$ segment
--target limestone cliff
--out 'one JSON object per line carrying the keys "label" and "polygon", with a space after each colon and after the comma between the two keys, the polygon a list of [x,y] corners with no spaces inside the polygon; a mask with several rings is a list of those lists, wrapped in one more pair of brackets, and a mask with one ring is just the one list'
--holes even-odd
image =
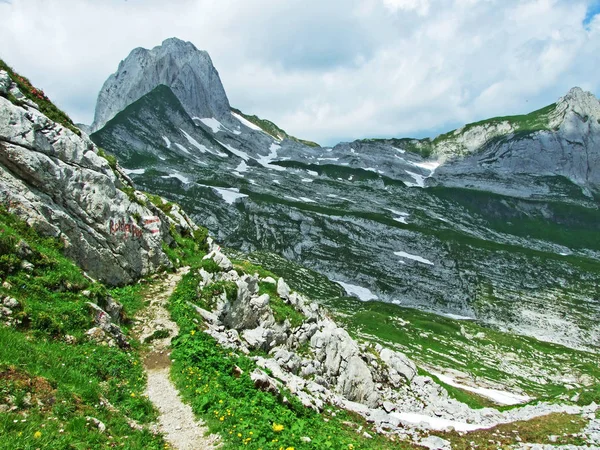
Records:
{"label": "limestone cliff", "polygon": [[[131,182],[116,163],[109,163],[85,134],[79,136],[69,129],[51,120],[39,111],[37,105],[31,101],[17,100],[18,88],[6,71],[0,72],[0,110],[0,203],[44,234],[62,239],[65,245],[65,252],[93,277],[114,285],[124,284],[171,264],[162,249],[163,244],[171,244],[170,225],[171,219],[132,186]],[[187,226],[194,227],[188,220]]]}
{"label": "limestone cliff", "polygon": [[191,118],[230,118],[230,106],[219,76],[207,52],[198,50],[192,43],[171,38],[164,41],[162,45],[149,50],[141,48],[134,49],[127,58],[120,63],[116,72],[110,76],[104,84],[98,96],[94,122],[91,127],[92,132],[99,130],[119,112],[161,84],[169,86]]}

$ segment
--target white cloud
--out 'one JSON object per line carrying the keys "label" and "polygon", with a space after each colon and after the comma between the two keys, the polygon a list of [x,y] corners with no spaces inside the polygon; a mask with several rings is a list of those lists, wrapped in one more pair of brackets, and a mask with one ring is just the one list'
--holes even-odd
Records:
{"label": "white cloud", "polygon": [[575,84],[598,93],[600,81],[596,74],[600,56],[600,21],[597,17],[584,27],[583,23],[590,0],[319,0],[222,0],[215,2],[208,0],[102,0],[14,0],[10,3],[0,3],[2,58],[41,87],[76,120],[91,123],[96,95],[104,81],[135,46],[153,47],[172,35],[187,40],[210,52],[233,106],[272,120],[294,135],[326,143],[369,136],[425,135],[491,116],[531,111],[555,101]]}
{"label": "white cloud", "polygon": [[414,11],[423,16],[427,15],[430,7],[429,0],[383,0],[383,4],[390,10],[394,12],[401,10],[410,11]]}

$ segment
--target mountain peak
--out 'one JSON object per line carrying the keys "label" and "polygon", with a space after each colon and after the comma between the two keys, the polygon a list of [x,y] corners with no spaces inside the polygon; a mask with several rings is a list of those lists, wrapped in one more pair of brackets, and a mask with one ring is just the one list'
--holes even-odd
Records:
{"label": "mountain peak", "polygon": [[550,123],[551,127],[558,127],[566,121],[578,120],[582,119],[586,121],[590,118],[600,120],[600,102],[593,93],[586,91],[579,87],[573,87],[567,94],[559,99],[556,105],[556,109]]}
{"label": "mountain peak", "polygon": [[165,47],[176,47],[183,48],[188,47],[196,51],[199,51],[192,42],[182,40],[176,37],[171,37],[166,39],[162,42],[161,46],[157,46],[156,48]]}
{"label": "mountain peak", "polygon": [[594,94],[579,87],[573,87],[566,95],[559,100],[558,104],[569,104],[570,108],[578,112],[583,112],[589,115],[600,113],[600,103]]}
{"label": "mountain peak", "polygon": [[230,105],[219,76],[208,53],[197,49],[194,44],[173,37],[165,40],[160,45],[149,50],[141,47],[133,50],[125,60],[121,61],[116,72],[109,77],[99,93],[94,120],[90,131],[96,131],[101,128],[120,111],[148,93],[161,84],[169,87],[177,97],[188,114],[192,117],[212,117],[219,118],[228,117],[230,113]]}

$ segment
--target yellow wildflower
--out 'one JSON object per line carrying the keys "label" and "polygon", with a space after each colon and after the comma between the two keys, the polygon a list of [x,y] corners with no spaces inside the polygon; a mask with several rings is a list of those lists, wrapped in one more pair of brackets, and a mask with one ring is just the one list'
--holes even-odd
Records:
{"label": "yellow wildflower", "polygon": [[133,399],[134,398],[136,397],[135,393],[132,392],[130,395]]}
{"label": "yellow wildflower", "polygon": [[275,423],[274,422],[272,428],[274,432],[279,432],[283,431],[284,427],[284,425]]}
{"label": "yellow wildflower", "polygon": [[189,333],[193,336],[195,335],[195,330],[193,330]]}
{"label": "yellow wildflower", "polygon": [[38,431],[36,432],[35,432],[33,436],[35,440],[36,439],[40,439],[42,435],[43,434],[39,431]]}

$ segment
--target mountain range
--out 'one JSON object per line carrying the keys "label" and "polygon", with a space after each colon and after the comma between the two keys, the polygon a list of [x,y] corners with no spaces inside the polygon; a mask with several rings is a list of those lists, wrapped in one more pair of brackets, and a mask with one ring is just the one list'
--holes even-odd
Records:
{"label": "mountain range", "polygon": [[[99,146],[116,156],[137,185],[178,202],[226,246],[255,254],[256,260],[266,264],[265,251],[304,265],[320,273],[363,300],[380,300],[449,315],[459,316],[577,348],[588,348],[600,339],[598,293],[598,226],[600,104],[594,96],[576,87],[552,105],[526,115],[495,118],[468,125],[432,139],[367,139],[324,148],[289,136],[272,123],[232,109],[209,57],[191,44],[171,38],[152,50],[135,49],[119,66],[118,71],[109,78],[100,93],[91,138]],[[212,91],[208,106],[197,107],[196,92]],[[108,113],[106,98],[118,98],[117,114]],[[183,67],[168,64],[168,55],[176,55]],[[186,91],[179,88],[185,76]]]}

